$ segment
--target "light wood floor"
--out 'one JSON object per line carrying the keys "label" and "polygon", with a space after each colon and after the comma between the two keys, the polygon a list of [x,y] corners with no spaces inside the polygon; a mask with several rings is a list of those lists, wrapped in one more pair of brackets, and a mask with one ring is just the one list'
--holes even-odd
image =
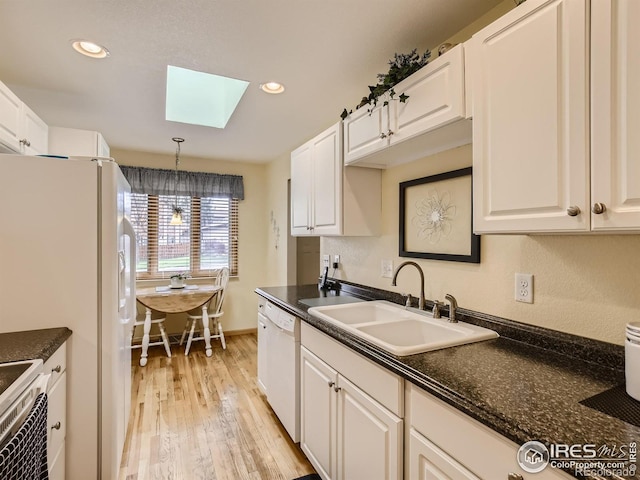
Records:
{"label": "light wood floor", "polygon": [[223,351],[218,341],[214,343],[213,357],[207,358],[204,353],[204,342],[196,342],[186,358],[182,347],[172,347],[172,358],[167,358],[162,347],[151,347],[147,367],[138,366],[139,350],[134,351],[131,416],[120,471],[120,480],[166,479],[177,480],[257,479],[261,480],[274,479],[289,480],[315,471],[297,446],[292,442],[256,385],[257,346],[255,333],[227,337],[227,349]]}

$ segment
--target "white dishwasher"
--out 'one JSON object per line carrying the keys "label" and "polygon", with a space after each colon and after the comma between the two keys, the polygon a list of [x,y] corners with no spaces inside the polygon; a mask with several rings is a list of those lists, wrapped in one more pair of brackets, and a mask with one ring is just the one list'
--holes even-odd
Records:
{"label": "white dishwasher", "polygon": [[267,400],[294,442],[300,442],[300,405],[299,382],[300,332],[300,320],[296,317],[275,306],[267,300],[265,306],[265,312],[268,323],[266,330],[267,342],[266,355]]}

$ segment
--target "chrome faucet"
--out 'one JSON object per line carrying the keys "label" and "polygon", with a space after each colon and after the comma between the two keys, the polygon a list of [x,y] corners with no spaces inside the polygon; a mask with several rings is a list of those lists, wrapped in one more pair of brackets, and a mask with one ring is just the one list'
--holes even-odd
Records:
{"label": "chrome faucet", "polygon": [[424,275],[423,271],[419,265],[415,262],[411,261],[406,261],[399,265],[396,269],[394,273],[391,285],[393,286],[397,286],[396,280],[399,272],[403,267],[407,265],[411,265],[415,266],[418,270],[420,275],[420,294],[418,306],[419,310],[425,310],[425,304],[424,281]]}
{"label": "chrome faucet", "polygon": [[449,314],[449,319],[448,321],[452,323],[457,323],[458,321],[456,317],[456,313],[458,306],[456,299],[450,294],[446,294],[444,299],[450,301]]}

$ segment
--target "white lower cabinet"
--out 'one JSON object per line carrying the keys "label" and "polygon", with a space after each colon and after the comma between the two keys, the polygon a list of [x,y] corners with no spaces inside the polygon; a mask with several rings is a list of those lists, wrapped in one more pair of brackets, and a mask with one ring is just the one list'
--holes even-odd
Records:
{"label": "white lower cabinet", "polygon": [[65,453],[66,423],[66,382],[67,378],[66,369],[66,342],[44,363],[44,374],[51,374],[47,391],[48,399],[47,430],[47,457],[50,480],[65,480]]}
{"label": "white lower cabinet", "polygon": [[521,469],[517,461],[517,453],[520,446],[417,387],[408,384],[407,391],[406,422],[408,426],[406,434],[406,441],[410,447],[405,452],[409,473],[408,479],[415,480],[565,480],[575,478],[566,473],[548,466],[540,472],[533,474],[528,473]]}
{"label": "white lower cabinet", "polygon": [[465,468],[422,435],[413,428],[410,428],[409,433],[409,465],[408,463],[409,474],[408,478],[414,480],[479,480],[479,478]]}
{"label": "white lower cabinet", "polygon": [[[301,448],[323,479],[345,480],[360,479],[399,480],[403,478],[403,435],[402,380],[349,350],[308,325],[303,323],[301,355]],[[381,403],[376,397],[377,391],[387,390],[382,401],[388,404],[391,409]],[[381,382],[376,382],[378,375]]]}
{"label": "white lower cabinet", "polygon": [[265,310],[266,301],[260,296],[258,306],[258,322],[257,341],[258,345],[257,358],[257,381],[258,387],[262,393],[266,395],[268,391],[267,366],[267,362],[268,354],[267,350],[268,346],[267,337],[268,321],[264,314]]}

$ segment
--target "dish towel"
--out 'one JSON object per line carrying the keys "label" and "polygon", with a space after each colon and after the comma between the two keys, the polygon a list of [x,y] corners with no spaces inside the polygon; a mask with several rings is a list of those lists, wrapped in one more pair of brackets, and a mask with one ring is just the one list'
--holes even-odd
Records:
{"label": "dish towel", "polygon": [[47,416],[48,400],[45,392],[38,395],[25,421],[16,433],[0,452],[0,479],[7,480],[48,480],[47,453]]}

